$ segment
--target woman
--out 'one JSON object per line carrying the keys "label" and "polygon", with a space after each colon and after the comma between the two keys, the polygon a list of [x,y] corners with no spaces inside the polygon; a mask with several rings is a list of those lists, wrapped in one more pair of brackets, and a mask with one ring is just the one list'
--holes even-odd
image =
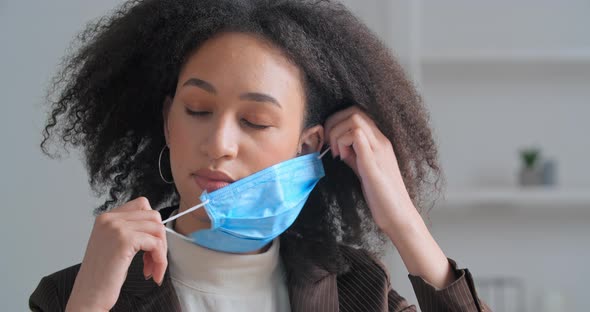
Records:
{"label": "woman", "polygon": [[377,258],[387,238],[395,245],[404,262],[423,311],[482,311],[487,308],[477,297],[470,273],[447,258],[429,233],[416,208],[430,186],[428,178],[440,176],[435,145],[419,97],[383,44],[341,5],[328,1],[259,1],[150,0],[128,2],[111,15],[89,26],[79,37],[81,46],[67,61],[55,84],[57,93],[41,145],[45,153],[51,138],[83,149],[93,188],[99,193],[108,191],[109,198],[99,209],[82,263],[45,277],[30,298],[30,309],[41,311],[204,311],[416,311],[390,287],[388,274]]}

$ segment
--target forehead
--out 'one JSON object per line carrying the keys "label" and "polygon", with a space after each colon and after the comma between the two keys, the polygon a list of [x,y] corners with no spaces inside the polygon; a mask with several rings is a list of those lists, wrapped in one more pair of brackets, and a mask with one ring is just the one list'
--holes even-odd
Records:
{"label": "forehead", "polygon": [[239,33],[223,33],[205,42],[189,56],[180,73],[179,80],[179,87],[188,79],[195,78],[205,80],[210,83],[222,94],[228,94],[246,92],[258,92],[271,93],[272,96],[289,98],[295,96],[297,100],[302,100],[304,92],[299,68],[290,61],[281,50],[265,40],[251,34]]}

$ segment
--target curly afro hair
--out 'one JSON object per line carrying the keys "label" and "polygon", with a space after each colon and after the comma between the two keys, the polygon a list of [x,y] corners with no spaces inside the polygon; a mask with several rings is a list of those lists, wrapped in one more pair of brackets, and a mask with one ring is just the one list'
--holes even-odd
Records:
{"label": "curly afro hair", "polygon": [[[146,196],[154,207],[178,203],[178,194],[174,186],[160,180],[157,163],[159,153],[164,144],[162,106],[166,97],[174,95],[179,73],[188,56],[205,41],[222,32],[243,32],[257,35],[282,50],[288,59],[302,70],[306,95],[306,126],[323,123],[330,114],[356,104],[370,116],[392,143],[407,190],[417,207],[433,188],[437,189],[442,174],[437,161],[437,149],[431,133],[428,114],[412,84],[386,47],[370,30],[342,5],[333,1],[279,0],[135,0],[126,2],[108,15],[90,23],[74,41],[73,50],[65,59],[49,90],[48,99],[51,106],[41,145],[43,152],[51,157],[59,154],[48,150],[49,145],[56,142],[82,150],[92,189],[99,195],[108,197],[94,213],[101,213],[138,196]],[[345,272],[348,267],[339,249],[340,245],[354,246],[378,254],[382,251],[384,238],[373,222],[357,177],[344,163],[326,156],[323,160],[326,174],[313,191],[297,220],[281,237],[281,250],[290,278],[295,282],[309,277],[310,265],[315,265],[333,273]]]}

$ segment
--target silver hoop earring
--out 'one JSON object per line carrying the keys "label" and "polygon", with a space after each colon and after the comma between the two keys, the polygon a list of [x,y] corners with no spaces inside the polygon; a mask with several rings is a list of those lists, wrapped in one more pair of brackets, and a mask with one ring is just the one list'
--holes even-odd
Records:
{"label": "silver hoop earring", "polygon": [[162,155],[164,151],[167,146],[168,145],[164,145],[164,146],[161,151],[159,155],[158,163],[159,173],[161,178],[165,183],[169,184],[173,184],[174,182],[173,180],[171,181],[166,180],[163,175],[162,173],[161,166],[161,161]]}

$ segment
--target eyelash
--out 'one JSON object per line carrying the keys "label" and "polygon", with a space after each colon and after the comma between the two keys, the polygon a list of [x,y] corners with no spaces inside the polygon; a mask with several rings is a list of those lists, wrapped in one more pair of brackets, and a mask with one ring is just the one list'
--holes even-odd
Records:
{"label": "eyelash", "polygon": [[[269,128],[270,126],[254,124],[245,119],[240,120],[247,126],[253,128],[253,129],[262,130]],[[204,117],[209,114],[210,114],[210,112],[204,111],[193,111],[187,108],[185,108],[187,114],[191,116],[200,117]]]}

